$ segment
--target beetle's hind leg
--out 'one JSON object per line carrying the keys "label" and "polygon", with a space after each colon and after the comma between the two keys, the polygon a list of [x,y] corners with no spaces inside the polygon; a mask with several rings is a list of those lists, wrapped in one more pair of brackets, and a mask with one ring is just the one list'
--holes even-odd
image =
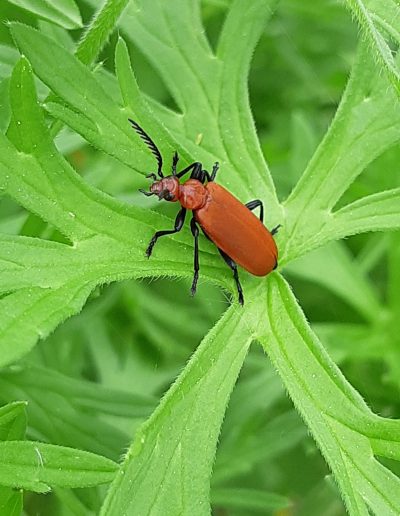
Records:
{"label": "beetle's hind leg", "polygon": [[281,226],[281,224],[279,224],[271,230],[271,235],[273,235],[277,234],[278,231]]}
{"label": "beetle's hind leg", "polygon": [[261,222],[263,222],[264,214],[263,202],[257,199],[256,200],[250,201],[244,205],[251,211],[255,209],[255,208],[260,207],[260,213],[259,218]]}
{"label": "beetle's hind leg", "polygon": [[194,274],[191,289],[191,293],[193,297],[196,292],[198,279],[199,275],[199,254],[198,245],[199,229],[196,223],[194,214],[190,224],[192,233],[194,237]]}
{"label": "beetle's hind leg", "polygon": [[237,268],[237,264],[223,251],[219,248],[217,249],[226,263],[231,269],[233,272],[233,276],[237,287],[239,304],[243,306],[244,302],[243,290],[242,289],[240,282]]}
{"label": "beetle's hind leg", "polygon": [[146,250],[146,255],[148,259],[151,256],[153,248],[158,239],[162,236],[173,234],[178,232],[182,229],[185,219],[186,213],[186,209],[182,208],[178,213],[175,220],[174,229],[168,230],[157,231],[152,238]]}
{"label": "beetle's hind leg", "polygon": [[[260,215],[259,217],[261,222],[263,222],[264,211],[262,202],[259,200],[254,200],[245,204],[246,207],[251,211],[259,206],[260,208]],[[272,236],[276,234],[281,226],[281,224],[278,224],[277,226],[273,228],[270,232]]]}

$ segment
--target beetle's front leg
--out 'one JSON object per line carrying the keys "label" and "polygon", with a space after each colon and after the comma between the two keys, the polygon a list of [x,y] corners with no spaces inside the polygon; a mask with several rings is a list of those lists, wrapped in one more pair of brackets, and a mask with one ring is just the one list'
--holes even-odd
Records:
{"label": "beetle's front leg", "polygon": [[153,248],[158,239],[162,236],[173,234],[178,232],[182,229],[185,219],[186,213],[186,209],[182,208],[178,213],[175,220],[174,229],[168,230],[157,231],[152,238],[146,250],[146,255],[148,259],[151,256]]}
{"label": "beetle's front leg", "polygon": [[191,178],[197,178],[202,169],[202,166],[200,162],[194,162],[188,166],[178,173],[177,172],[176,177],[180,178],[182,177],[189,172],[191,172]]}
{"label": "beetle's front leg", "polygon": [[192,296],[196,293],[197,285],[199,274],[199,255],[198,244],[199,230],[195,220],[194,214],[191,220],[191,231],[194,237],[194,274],[191,288],[191,292]]}

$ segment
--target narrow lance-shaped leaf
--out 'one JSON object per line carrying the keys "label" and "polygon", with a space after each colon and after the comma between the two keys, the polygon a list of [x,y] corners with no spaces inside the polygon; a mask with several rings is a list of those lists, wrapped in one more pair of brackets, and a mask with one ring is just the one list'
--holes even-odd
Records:
{"label": "narrow lance-shaped leaf", "polygon": [[111,33],[114,29],[119,17],[120,17],[129,1],[130,0],[105,0],[101,8],[97,11],[81,40],[76,50],[76,55],[80,61],[86,64],[93,63],[106,43]]}
{"label": "narrow lance-shaped leaf", "polygon": [[219,488],[213,490],[211,500],[216,507],[220,506],[225,509],[230,508],[234,510],[242,510],[262,512],[266,513],[271,511],[288,508],[291,504],[290,500],[282,496],[276,494],[254,489]]}
{"label": "narrow lance-shaped leaf", "polygon": [[378,417],[371,412],[359,395],[348,383],[326,353],[307,324],[289,288],[280,276],[274,275],[268,283],[268,332],[259,338],[282,378],[289,393],[297,408],[305,420],[332,470],[338,483],[350,514],[368,514],[368,509],[377,514],[397,514],[400,510],[400,479],[373,457],[374,453],[385,456],[392,450],[391,458],[400,459],[400,421],[394,421]]}
{"label": "narrow lance-shaped leaf", "polygon": [[123,391],[106,389],[97,383],[78,380],[57,373],[47,368],[27,367],[20,366],[17,371],[13,367],[3,368],[0,374],[0,399],[9,400],[21,398],[28,401],[27,411],[29,418],[30,430],[47,441],[75,447],[105,456],[117,461],[120,457],[122,443],[127,443],[130,436],[119,430],[118,426],[97,416],[97,412],[103,416],[109,413],[121,417],[142,418],[151,413],[151,407],[155,407],[155,402],[150,403],[147,397],[130,394]]}
{"label": "narrow lance-shaped leaf", "polygon": [[[18,23],[11,23],[11,29],[12,33],[20,48],[29,60],[41,80],[49,86],[56,95],[66,101],[68,106],[52,102],[48,104],[50,110],[96,146],[101,148],[133,169],[137,169],[141,157],[142,161],[146,151],[139,147],[136,152],[133,140],[133,132],[126,117],[95,79],[93,74],[86,66],[56,43],[32,28]],[[52,49],[52,53],[47,52],[50,45]]]}
{"label": "narrow lance-shaped leaf", "polygon": [[110,491],[102,509],[104,515],[118,515],[134,511],[139,514],[146,514],[152,511],[156,514],[171,515],[197,510],[196,514],[209,514],[209,481],[220,427],[229,397],[245,357],[252,338],[247,325],[250,309],[231,307],[203,341],[183,372],[171,388],[149,420],[140,428]]}
{"label": "narrow lance-shaped leaf", "polygon": [[282,264],[332,239],[329,233],[332,215],[331,211],[339,199],[365,167],[400,139],[400,104],[392,88],[388,88],[388,79],[384,76],[379,77],[377,68],[366,44],[361,43],[345,93],[331,126],[296,186],[286,202],[287,220],[285,224],[287,239],[282,249]]}
{"label": "narrow lance-shaped leaf", "polygon": [[[217,57],[221,60],[222,68],[220,82],[220,89],[218,121],[222,141],[231,162],[249,189],[256,195],[262,195],[263,199],[269,210],[274,209],[277,202],[275,190],[270,173],[261,151],[249,103],[248,82],[248,76],[252,55],[267,22],[272,15],[277,0],[257,0],[247,3],[242,0],[235,0],[229,10],[218,42]],[[246,163],[253,163],[252,168],[248,167]]]}
{"label": "narrow lance-shaped leaf", "polygon": [[392,82],[399,96],[400,93],[400,70],[392,51],[390,44],[390,39],[399,45],[400,41],[400,5],[394,0],[347,0],[345,2],[357,20],[365,37],[374,53],[376,58],[385,71]]}
{"label": "narrow lance-shaped leaf", "polygon": [[370,231],[376,231],[391,230],[400,228],[400,213],[399,209],[400,203],[400,187],[364,197],[342,208],[333,214],[333,219],[327,233],[331,238],[342,238],[354,234]]}
{"label": "narrow lance-shaped leaf", "polygon": [[21,401],[19,402],[10,403],[0,408],[0,440],[4,441],[19,440],[23,439],[25,437],[26,425],[27,421],[26,418],[26,402]]}
{"label": "narrow lance-shaped leaf", "polygon": [[[107,42],[111,32],[115,29],[115,25],[119,17],[128,3],[128,0],[105,0],[103,4],[98,10],[87,27],[79,43],[76,48],[75,54],[80,61],[87,65],[92,65],[95,61],[104,46]],[[56,120],[51,126],[50,131],[53,136],[57,135],[62,128],[63,124],[60,120]],[[51,92],[47,97],[46,102],[57,100],[57,97]]]}
{"label": "narrow lance-shaped leaf", "polygon": [[38,16],[67,29],[77,29],[82,27],[82,21],[78,7],[74,0],[59,0],[54,3],[49,2],[45,0],[8,0],[12,3],[29,11]]}
{"label": "narrow lance-shaped leaf", "polygon": [[109,482],[113,479],[118,468],[117,464],[110,460],[94,454],[70,448],[29,441],[5,441],[0,443],[0,484],[6,486],[17,488],[22,488],[38,492],[46,492],[53,486],[77,488],[93,486]]}
{"label": "narrow lance-shaped leaf", "polygon": [[22,490],[18,490],[12,489],[5,487],[0,486],[0,513],[5,516],[21,516],[23,509],[23,494]]}
{"label": "narrow lance-shaped leaf", "polygon": [[[26,402],[14,402],[0,408],[0,441],[22,440],[25,436],[27,422],[26,409]],[[23,493],[21,489],[13,489],[9,487],[0,486],[0,514],[7,516],[20,516],[23,505]]]}

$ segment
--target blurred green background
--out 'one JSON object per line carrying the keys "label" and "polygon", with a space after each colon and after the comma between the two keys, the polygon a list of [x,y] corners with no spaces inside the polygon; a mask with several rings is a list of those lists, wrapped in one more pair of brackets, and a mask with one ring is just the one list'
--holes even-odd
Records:
{"label": "blurred green background", "polygon": [[[201,279],[195,299],[189,296],[189,281],[164,279],[132,281],[104,286],[92,294],[82,313],[63,324],[19,365],[0,372],[0,402],[28,399],[29,437],[98,452],[117,460],[124,452],[137,425],[148,416],[204,336],[228,306],[227,294]],[[329,126],[346,83],[356,49],[359,30],[339,1],[282,0],[265,31],[253,59],[249,87],[252,108],[261,143],[281,200],[288,195]],[[400,278],[388,273],[388,265],[399,259],[399,234],[371,234],[356,236],[306,258],[284,271],[311,324],[347,377],[378,414],[399,418],[400,342],[392,340],[397,316],[387,308],[391,288],[400,288]],[[223,499],[223,487],[255,488],[277,493],[291,499],[291,507],[271,509],[271,515],[344,515],[343,505],[326,465],[261,349],[254,343],[232,397],[222,431],[212,484],[215,516],[261,514],[254,508],[240,508],[238,501]],[[174,213],[177,207],[153,203],[138,193],[145,181],[127,168],[86,144],[79,136],[64,128],[57,138],[57,145],[87,182],[125,202]],[[6,20],[20,20],[47,31],[62,30],[3,0],[0,6],[0,129],[7,128],[7,79],[18,56],[8,31]],[[96,514],[105,488],[75,492],[59,490],[45,497],[27,494],[25,514],[70,514],[74,501]],[[396,146],[375,161],[345,194],[345,203],[374,192],[400,185],[398,169],[399,150]],[[0,205],[0,232],[63,240],[53,228],[4,197]],[[142,90],[173,108],[173,100],[145,57],[130,43],[136,75]],[[202,1],[203,20],[211,45],[216,42],[229,0]],[[113,73],[113,56],[117,33],[113,35],[101,56],[102,66]],[[373,318],[363,307],[364,292],[372,292],[379,303]],[[77,1],[85,23],[94,15],[91,6],[84,1]],[[48,95],[45,86],[38,84],[41,99]],[[81,30],[68,32],[75,41],[79,39]],[[345,283],[350,276],[357,285]]]}

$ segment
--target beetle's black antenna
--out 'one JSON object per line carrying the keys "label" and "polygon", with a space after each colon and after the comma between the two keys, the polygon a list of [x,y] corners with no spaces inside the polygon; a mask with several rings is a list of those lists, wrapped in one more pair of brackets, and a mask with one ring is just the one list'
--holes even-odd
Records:
{"label": "beetle's black antenna", "polygon": [[137,191],[139,191],[143,194],[148,197],[154,195],[155,195],[155,193],[146,191],[144,189],[140,189]]}
{"label": "beetle's black antenna", "polygon": [[132,126],[149,148],[155,157],[158,163],[158,174],[160,178],[163,178],[164,176],[162,172],[162,157],[159,150],[154,142],[150,137],[136,122],[129,118],[128,119]]}
{"label": "beetle's black antenna", "polygon": [[176,167],[179,160],[179,156],[177,152],[178,151],[175,151],[173,156],[172,165],[172,175],[175,176],[177,175]]}

